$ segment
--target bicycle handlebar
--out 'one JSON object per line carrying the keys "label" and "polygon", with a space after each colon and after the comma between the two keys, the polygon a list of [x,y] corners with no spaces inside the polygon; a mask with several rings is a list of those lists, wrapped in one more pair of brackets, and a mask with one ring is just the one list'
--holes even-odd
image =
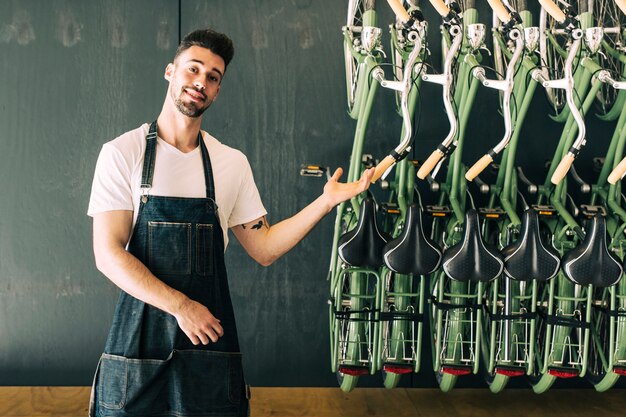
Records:
{"label": "bicycle handlebar", "polygon": [[[385,172],[397,162],[404,158],[410,145],[413,132],[411,122],[411,117],[408,106],[408,99],[413,81],[413,75],[417,62],[419,56],[423,48],[421,38],[419,34],[406,61],[402,81],[389,81],[385,80],[383,71],[377,67],[377,74],[374,74],[374,78],[380,82],[381,86],[393,89],[401,92],[401,109],[403,121],[403,136],[399,145],[377,165],[373,176],[370,182],[374,183],[383,176]],[[399,0],[388,0],[390,5]],[[399,4],[395,4],[404,10],[404,8]],[[411,17],[409,21],[413,21]]]}
{"label": "bicycle handlebar", "polygon": [[560,162],[553,174],[551,178],[551,182],[556,185],[560,183],[567,173],[575,160],[575,156],[572,152],[568,152],[564,158]]}
{"label": "bicycle handlebar", "polygon": [[578,127],[578,136],[574,143],[566,155],[561,161],[554,172],[551,178],[551,182],[556,185],[563,179],[585,142],[586,130],[583,115],[575,104],[574,95],[573,62],[578,52],[581,42],[580,34],[573,37],[573,41],[564,66],[565,78],[562,80],[551,80],[543,85],[548,87],[553,86],[558,87],[562,82],[565,86],[560,88],[566,89],[566,100],[570,111]]}
{"label": "bicycle handlebar", "polygon": [[411,20],[411,18],[406,10],[401,3],[400,0],[387,0],[387,1],[389,5],[392,9],[397,18],[400,20],[405,24]]}
{"label": "bicycle handlebar", "polygon": [[613,170],[608,177],[607,181],[611,184],[613,185],[617,183],[624,175],[626,172],[626,156]]}
{"label": "bicycle handlebar", "polygon": [[439,149],[435,149],[431,154],[424,162],[418,171],[417,176],[420,179],[425,179],[428,175],[435,167],[444,156],[444,152]]}
{"label": "bicycle handlebar", "polygon": [[449,7],[445,4],[443,0],[428,0],[431,4],[441,16],[445,18],[445,17],[450,16],[449,15],[451,11]]}
{"label": "bicycle handlebar", "polygon": [[480,159],[466,172],[465,177],[468,181],[472,181],[485,169],[493,162],[493,157],[489,153],[486,154]]}
{"label": "bicycle handlebar", "polygon": [[487,0],[489,5],[492,9],[500,21],[506,25],[512,18],[510,13],[503,4],[501,0]]}
{"label": "bicycle handlebar", "polygon": [[556,21],[560,23],[564,23],[567,19],[565,13],[551,0],[538,0],[541,5],[547,13],[551,15]]}
{"label": "bicycle handlebar", "polygon": [[458,26],[452,26],[450,32],[454,37],[451,45],[447,53],[444,64],[444,74],[430,75],[427,74],[422,77],[424,81],[429,81],[443,85],[443,99],[446,112],[450,125],[450,131],[445,139],[423,164],[418,171],[417,176],[420,179],[425,179],[435,167],[440,160],[450,151],[452,145],[458,129],[458,122],[453,104],[452,81],[452,67],[463,40],[463,30]]}
{"label": "bicycle handlebar", "polygon": [[[513,92],[516,69],[518,62],[522,55],[524,47],[523,37],[519,29],[515,28],[509,34],[510,39],[516,43],[515,51],[507,66],[505,80],[492,80],[485,78],[483,67],[476,67],[472,72],[474,76],[481,80],[484,85],[491,88],[497,89],[503,92],[502,107],[502,113],[504,118],[505,132],[503,137],[500,142],[470,168],[464,177],[469,181],[473,181],[476,176],[480,174],[509,143],[513,133],[513,126],[511,110],[511,99]],[[502,5],[501,1],[497,0]]]}

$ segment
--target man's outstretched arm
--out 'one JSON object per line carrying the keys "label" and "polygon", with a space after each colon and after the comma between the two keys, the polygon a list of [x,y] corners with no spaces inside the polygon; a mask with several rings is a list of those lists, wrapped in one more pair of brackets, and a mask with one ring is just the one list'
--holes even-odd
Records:
{"label": "man's outstretched arm", "polygon": [[369,188],[374,169],[365,170],[358,182],[348,183],[340,183],[339,180],[342,174],[342,169],[338,168],[325,186],[323,194],[295,215],[276,224],[270,226],[265,217],[260,218],[245,224],[236,226],[231,229],[248,254],[259,263],[267,267],[290,250],[308,234],[321,219],[340,203],[353,197]]}

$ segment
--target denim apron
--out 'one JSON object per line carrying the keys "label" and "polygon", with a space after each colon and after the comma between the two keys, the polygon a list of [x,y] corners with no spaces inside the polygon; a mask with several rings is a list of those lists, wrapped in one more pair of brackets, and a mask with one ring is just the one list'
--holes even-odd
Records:
{"label": "denim apron", "polygon": [[224,261],[224,242],[218,216],[210,158],[203,139],[199,133],[198,139],[203,161],[207,198],[189,198],[154,196],[149,194],[155,165],[157,126],[153,121],[148,134],[142,174],[142,195],[137,219],[128,250],[151,270],[153,274],[168,285],[207,307],[214,316],[220,320],[225,334],[215,343],[194,346],[178,325],[175,317],[137,299],[122,291],[119,298],[110,332],[94,378],[89,413],[91,417],[119,417],[142,416],[183,417],[187,416],[242,417],[248,414],[249,391],[244,383],[241,357]]}

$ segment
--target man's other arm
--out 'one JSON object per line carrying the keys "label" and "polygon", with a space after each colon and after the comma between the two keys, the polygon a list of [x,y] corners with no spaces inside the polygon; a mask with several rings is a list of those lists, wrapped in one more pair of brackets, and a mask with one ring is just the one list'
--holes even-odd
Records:
{"label": "man's other arm", "polygon": [[209,344],[209,339],[215,342],[224,334],[218,319],[213,316],[205,306],[190,299],[182,293],[165,284],[151,273],[145,265],[125,249],[132,229],[133,212],[126,210],[116,210],[93,214],[93,245],[96,265],[99,270],[121,289],[132,296],[144,302],[175,316],[179,326],[194,344]]}

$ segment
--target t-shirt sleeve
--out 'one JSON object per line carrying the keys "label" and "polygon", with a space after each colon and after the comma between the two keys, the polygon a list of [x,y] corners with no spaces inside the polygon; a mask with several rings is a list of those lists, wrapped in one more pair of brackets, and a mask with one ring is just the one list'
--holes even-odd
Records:
{"label": "t-shirt sleeve", "polygon": [[232,211],[229,218],[228,223],[229,228],[252,221],[267,214],[265,207],[263,206],[259,192],[255,184],[251,168],[247,159],[244,156],[244,163],[242,167],[243,174],[240,188]]}
{"label": "t-shirt sleeve", "polygon": [[89,217],[101,212],[116,210],[134,210],[132,198],[131,181],[131,170],[127,162],[120,151],[115,147],[109,144],[105,144],[102,148],[96,166],[92,187],[88,210]]}

